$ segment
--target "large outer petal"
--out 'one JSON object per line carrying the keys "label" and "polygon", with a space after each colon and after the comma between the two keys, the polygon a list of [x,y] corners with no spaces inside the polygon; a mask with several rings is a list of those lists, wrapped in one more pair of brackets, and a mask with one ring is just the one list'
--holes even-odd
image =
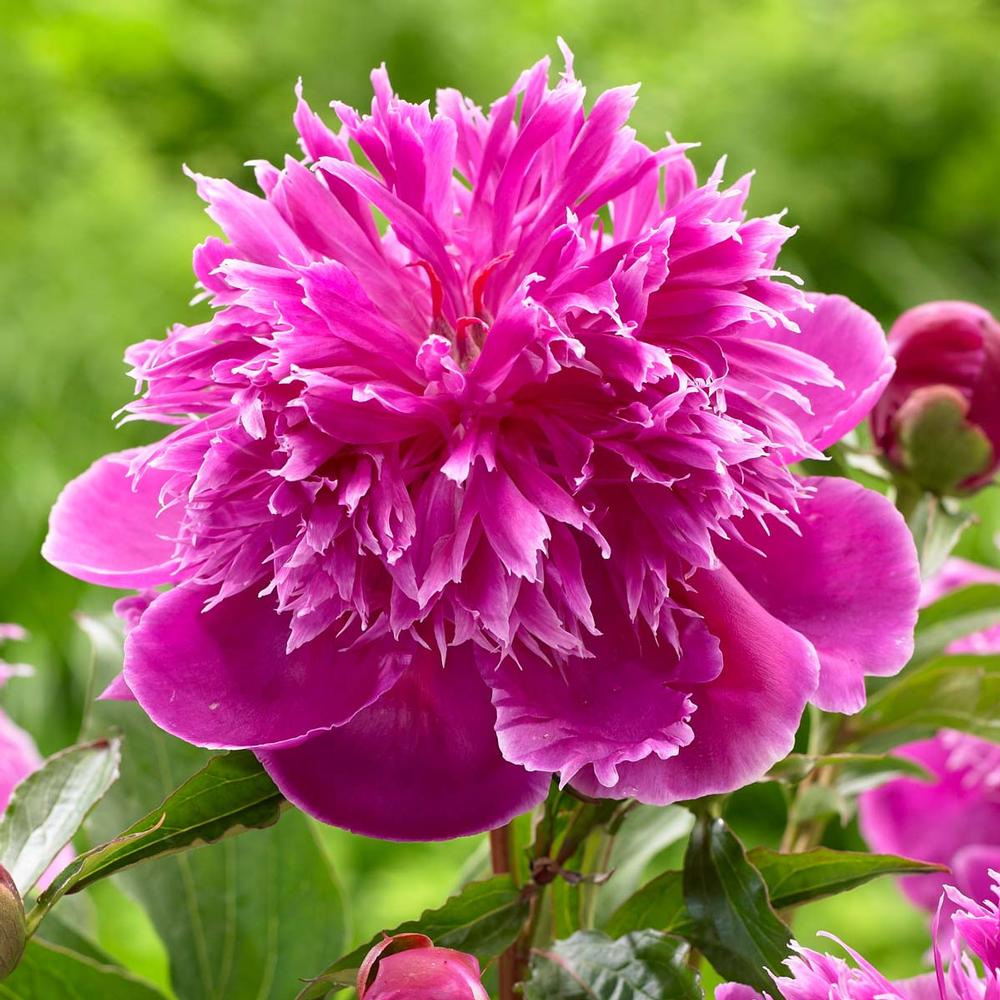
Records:
{"label": "large outer petal", "polygon": [[771,403],[796,421],[807,441],[820,451],[836,442],[861,422],[875,404],[892,375],[894,367],[881,326],[873,316],[842,295],[808,295],[815,311],[795,310],[789,316],[799,325],[801,333],[796,334],[779,325],[769,332],[768,337],[786,344],[824,361],[844,387],[806,386],[800,389],[811,404],[812,414],[776,397]]}
{"label": "large outer petal", "polygon": [[42,548],[42,556],[64,572],[91,583],[113,587],[138,589],[170,582],[176,565],[173,559],[174,543],[180,516],[179,505],[160,512],[159,493],[168,475],[155,469],[146,469],[135,484],[127,475],[129,465],[139,451],[131,450],[108,455],[98,460],[62,490],[50,514],[49,531]]}
{"label": "large outer petal", "polygon": [[345,723],[387,689],[412,658],[412,651],[385,636],[360,641],[348,649],[349,640],[358,638],[356,627],[340,637],[332,629],[288,654],[289,616],[277,614],[273,597],[261,598],[249,591],[230,597],[208,611],[202,610],[212,592],[187,583],[155,599],[127,638],[124,675],[128,688],[157,725],[190,743],[211,748],[241,748],[299,742],[314,732]]}
{"label": "large outer petal", "polygon": [[731,543],[719,548],[720,558],[755,598],[777,618],[806,636],[818,650],[821,668],[820,683],[813,701],[823,710],[853,713],[865,704],[864,675],[888,676],[900,671],[912,654],[920,585],[917,558],[912,538],[902,517],[884,497],[849,480],[833,478],[810,479],[816,496],[802,502],[800,513],[795,519],[799,534],[782,525],[772,525],[770,537],[754,523],[741,526],[747,540],[763,552],[762,556]]}
{"label": "large outer petal", "polygon": [[[698,572],[690,581],[694,589],[686,601],[703,617],[710,632],[719,639],[723,665],[720,675],[707,683],[690,687],[697,708],[691,720],[694,740],[666,762],[653,758],[619,767],[620,781],[610,793],[620,797],[633,796],[646,803],[661,804],[732,791],[756,780],[791,750],[804,707],[815,690],[818,677],[817,653],[805,638],[767,613],[726,568]],[[589,795],[609,795],[588,768],[573,781],[574,787]]]}
{"label": "large outer petal", "polygon": [[423,651],[387,693],[345,725],[315,736],[299,746],[262,751],[257,755],[288,799],[322,821],[365,835],[394,840],[438,840],[473,834],[500,826],[544,799],[549,785],[549,774],[533,774],[502,759],[494,733],[495,717],[488,689],[477,672],[469,645],[451,650],[444,668],[431,652]]}

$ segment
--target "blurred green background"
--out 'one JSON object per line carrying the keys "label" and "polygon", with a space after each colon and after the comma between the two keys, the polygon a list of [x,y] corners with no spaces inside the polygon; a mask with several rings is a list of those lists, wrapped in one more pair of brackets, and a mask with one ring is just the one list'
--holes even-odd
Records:
{"label": "blurred green background", "polygon": [[[38,665],[38,677],[5,690],[4,705],[50,752],[76,738],[84,693],[72,670],[75,608],[106,611],[113,596],[64,577],[38,558],[48,508],[63,483],[100,454],[148,439],[155,431],[133,425],[116,431],[111,415],[132,393],[120,361],[125,346],[192,318],[190,250],[212,227],[180,165],[250,183],[246,160],[293,152],[293,85],[300,75],[314,109],[335,97],[361,106],[369,101],[368,70],[385,59],[397,89],[409,99],[431,98],[437,85],[457,86],[485,105],[506,89],[520,70],[567,38],[591,95],[612,84],[643,81],[635,123],[643,139],[656,144],[665,132],[703,144],[693,155],[704,171],[727,152],[730,178],[756,168],[751,208],[762,215],[787,207],[800,229],[783,263],[817,289],[847,293],[888,323],[904,308],[930,298],[970,298],[998,311],[1000,295],[1000,4],[971,0],[685,0],[615,4],[602,0],[507,0],[506,4],[419,0],[252,2],[248,0],[24,0],[5,4],[0,29],[0,516],[0,619],[25,623],[35,637],[19,656]],[[332,832],[326,839],[354,905],[358,936],[441,902],[476,842],[437,847],[380,845]],[[917,971],[926,941],[921,917],[907,908],[892,885],[878,884],[802,912],[799,934],[824,926],[850,941],[891,975]],[[157,979],[157,947],[116,906],[111,889],[101,934],[111,951],[135,951]],[[983,523],[964,543],[969,554],[994,562],[995,499],[979,499]],[[752,797],[743,806],[744,829],[773,837]]]}

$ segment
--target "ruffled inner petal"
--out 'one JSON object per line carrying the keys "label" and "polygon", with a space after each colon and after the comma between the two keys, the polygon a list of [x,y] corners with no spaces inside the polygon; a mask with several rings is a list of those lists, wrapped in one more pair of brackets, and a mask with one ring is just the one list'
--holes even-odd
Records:
{"label": "ruffled inner petal", "polygon": [[651,757],[666,761],[694,737],[689,720],[696,707],[689,694],[694,678],[715,676],[722,667],[717,643],[698,620],[690,620],[683,626],[680,657],[668,644],[658,645],[641,625],[632,625],[624,613],[610,615],[606,613],[597,617],[603,634],[592,642],[593,658],[573,658],[558,667],[529,654],[484,671],[497,711],[497,732],[503,756],[534,771],[557,772],[565,785],[587,766],[601,785],[611,790],[618,784],[621,764]]}
{"label": "ruffled inner petal", "polygon": [[584,769],[572,784],[585,794],[637,798],[645,803],[662,804],[732,791],[754,781],[791,750],[802,713],[818,682],[818,665],[815,650],[805,638],[769,614],[725,568],[695,574],[687,600],[719,642],[723,667],[717,677],[691,687],[691,698],[697,707],[690,721],[694,739],[666,761],[654,756],[619,766],[619,783],[611,790],[603,786],[592,769]]}

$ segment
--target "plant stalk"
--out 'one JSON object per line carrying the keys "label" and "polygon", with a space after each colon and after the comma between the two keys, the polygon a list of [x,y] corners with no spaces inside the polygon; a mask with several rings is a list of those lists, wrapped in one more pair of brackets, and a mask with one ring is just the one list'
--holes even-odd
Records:
{"label": "plant stalk", "polygon": [[[511,844],[512,828],[508,825],[491,831],[489,837],[492,868],[495,875],[512,873]],[[518,980],[517,941],[501,954],[498,960],[499,992],[499,1000],[518,1000],[514,989]]]}

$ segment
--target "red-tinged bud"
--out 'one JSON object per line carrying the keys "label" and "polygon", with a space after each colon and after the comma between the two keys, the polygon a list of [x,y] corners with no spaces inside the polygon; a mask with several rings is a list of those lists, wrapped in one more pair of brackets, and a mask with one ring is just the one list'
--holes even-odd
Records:
{"label": "red-tinged bud", "polygon": [[26,925],[23,904],[17,888],[6,869],[0,866],[0,980],[6,979],[17,966],[23,953],[26,941]]}
{"label": "red-tinged bud", "polygon": [[370,950],[359,970],[357,982],[358,1000],[490,1000],[482,983],[478,961],[471,955],[445,948],[435,947],[430,939],[420,934],[403,934],[387,937]]}
{"label": "red-tinged bud", "polygon": [[967,302],[931,302],[904,313],[890,331],[889,340],[897,370],[871,416],[875,440],[891,464],[912,478],[921,488],[941,495],[972,492],[991,482],[1000,464],[1000,325],[987,310]]}

